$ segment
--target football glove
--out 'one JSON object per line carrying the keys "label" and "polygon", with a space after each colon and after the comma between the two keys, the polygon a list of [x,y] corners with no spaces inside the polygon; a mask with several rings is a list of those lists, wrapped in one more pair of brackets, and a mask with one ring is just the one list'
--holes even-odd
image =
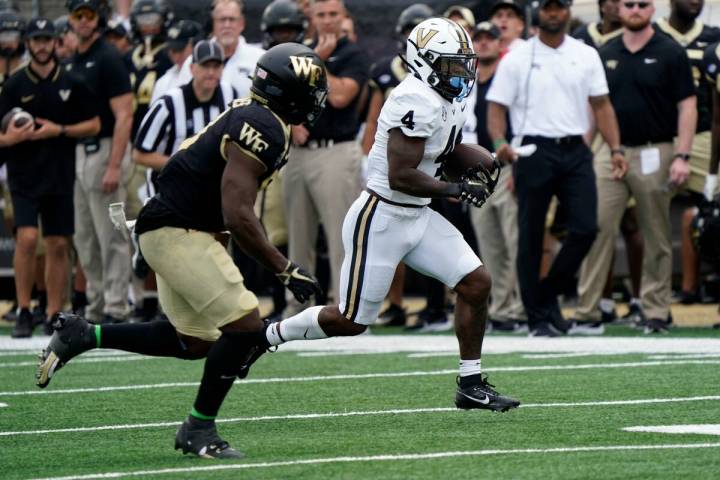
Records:
{"label": "football glove", "polygon": [[461,176],[459,186],[460,193],[458,198],[463,201],[477,207],[481,207],[493,192],[497,184],[499,177],[501,165],[496,158],[493,157],[492,171],[488,170],[484,165],[479,164],[470,168]]}
{"label": "football glove", "polygon": [[316,278],[294,263],[289,261],[284,271],[276,275],[283,284],[291,291],[298,302],[303,303],[309,300],[312,295],[318,295],[323,292]]}

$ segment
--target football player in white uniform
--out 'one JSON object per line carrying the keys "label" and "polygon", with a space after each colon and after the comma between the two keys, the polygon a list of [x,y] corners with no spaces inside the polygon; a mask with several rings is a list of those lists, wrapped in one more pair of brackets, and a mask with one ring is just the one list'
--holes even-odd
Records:
{"label": "football player in white uniform", "polygon": [[[375,142],[369,155],[367,188],[353,204],[346,215],[343,226],[344,261],[341,272],[339,306],[312,306],[299,314],[268,326],[265,334],[270,345],[278,345],[288,340],[357,335],[364,332],[376,319],[392,280],[396,267],[401,261],[417,271],[441,281],[457,292],[455,327],[460,349],[460,368],[455,403],[459,409],[481,408],[502,411],[517,407],[521,402],[499,394],[481,373],[481,349],[487,316],[487,301],[491,285],[489,274],[457,229],[439,214],[427,207],[431,198],[452,197],[480,206],[491,193],[497,178],[497,164],[488,152],[459,145],[466,112],[466,99],[474,85],[476,62],[469,35],[456,22],[443,18],[432,18],[419,23],[408,36],[406,61],[411,73],[393,91],[381,110]],[[442,180],[450,170],[462,171],[466,166],[485,173],[479,177],[464,175],[456,182]]]}

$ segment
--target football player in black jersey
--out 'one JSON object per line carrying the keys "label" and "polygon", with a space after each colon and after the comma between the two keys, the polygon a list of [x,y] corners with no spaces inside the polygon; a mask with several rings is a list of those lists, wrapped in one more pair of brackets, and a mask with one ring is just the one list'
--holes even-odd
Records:
{"label": "football player in black jersey", "polygon": [[324,64],[312,50],[299,44],[286,43],[268,50],[256,64],[251,97],[239,100],[198,134],[186,140],[172,157],[158,178],[158,192],[142,210],[135,226],[141,249],[148,263],[157,274],[160,302],[170,321],[156,321],[147,323],[91,325],[81,317],[68,314],[59,316],[54,325],[56,330],[41,358],[37,378],[39,387],[46,387],[53,374],[73,357],[92,348],[112,348],[148,355],[192,359],[207,358],[198,394],[191,412],[176,434],[176,448],[208,458],[234,459],[243,456],[219,437],[214,420],[225,397],[235,380],[247,376],[249,367],[268,347],[255,295],[244,287],[241,274],[215,235],[227,230],[242,249],[278,276],[301,303],[320,291],[317,280],[289,260],[270,244],[253,209],[257,193],[286,161],[290,143],[290,124],[313,123],[324,109],[327,92],[327,76]]}
{"label": "football player in black jersey", "polygon": [[[363,152],[363,171],[366,171],[367,157],[373,145],[377,128],[378,118],[383,105],[393,89],[407,76],[407,70],[400,54],[404,52],[407,37],[414,27],[423,21],[433,16],[433,11],[427,4],[417,3],[410,6],[403,10],[399,16],[395,28],[395,34],[398,44],[398,54],[382,59],[371,66],[370,78],[370,103],[366,120],[366,125],[361,144]],[[379,323],[390,326],[399,325],[404,325],[406,321],[406,315],[402,305],[402,301],[404,290],[405,266],[401,263],[397,268],[388,296],[390,304],[379,316]]]}
{"label": "football player in black jersey", "polygon": [[573,37],[581,40],[588,45],[598,49],[608,41],[616,37],[622,33],[622,24],[619,15],[619,6],[620,0],[599,0],[599,5],[600,22],[591,22],[576,29],[572,34]]}
{"label": "football player in black jersey", "polygon": [[124,59],[130,73],[134,99],[134,107],[132,139],[136,136],[137,131],[150,105],[154,86],[157,79],[161,77],[173,64],[168,55],[166,43],[166,34],[173,17],[164,0],[136,0],[132,6],[130,18],[134,40],[139,44],[126,54]]}
{"label": "football player in black jersey", "polygon": [[[704,5],[704,0],[670,0],[671,11],[669,17],[657,20],[654,26],[657,31],[663,33],[684,47],[689,57],[696,89],[698,117],[696,131],[690,154],[690,175],[685,188],[690,192],[697,204],[701,201],[710,165],[711,124],[712,110],[711,87],[703,72],[703,53],[709,45],[720,40],[720,28],[706,25],[698,19]],[[699,258],[692,242],[692,224],[697,210],[692,207],[685,210],[683,216],[681,237],[682,241],[682,283],[679,299],[680,303],[691,304],[700,302],[699,285]]]}
{"label": "football player in black jersey", "polygon": [[302,43],[309,24],[308,20],[303,13],[297,3],[292,0],[274,0],[264,9],[261,21],[260,28],[263,33],[263,40],[262,45],[265,50],[281,43],[289,42]]}

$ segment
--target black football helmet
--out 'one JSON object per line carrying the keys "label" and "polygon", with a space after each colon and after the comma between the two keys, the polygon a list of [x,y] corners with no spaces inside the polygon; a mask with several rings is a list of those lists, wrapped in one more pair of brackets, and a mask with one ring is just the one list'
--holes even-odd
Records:
{"label": "black football helmet", "polygon": [[17,7],[17,2],[14,0],[0,0],[0,12],[12,11],[13,12],[19,12],[18,5]]}
{"label": "black football helmet", "polygon": [[720,193],[710,201],[704,200],[700,205],[692,224],[692,239],[702,259],[720,268]]}
{"label": "black football helmet", "polygon": [[138,39],[143,39],[139,19],[142,15],[155,14],[160,18],[158,20],[161,31],[156,37],[161,39],[165,37],[168,29],[173,19],[173,15],[165,0],[135,0],[132,5],[130,15],[130,20],[133,38]]}
{"label": "black football helmet", "polygon": [[417,3],[409,6],[403,10],[398,18],[395,29],[395,34],[400,37],[402,37],[403,47],[405,43],[405,38],[410,31],[423,21],[434,16],[433,10],[427,5],[423,3]]}
{"label": "black football helmet", "polygon": [[[26,23],[20,15],[11,11],[0,12],[0,57],[9,58],[23,55],[25,48],[23,39]],[[17,42],[16,48],[12,48],[8,45]]]}
{"label": "black football helmet", "polygon": [[297,43],[302,43],[309,24],[308,20],[304,15],[297,3],[291,0],[275,0],[265,8],[262,16],[260,28],[263,33],[263,48],[268,49],[280,43],[272,34],[273,29],[281,27],[296,29],[297,33],[293,38],[289,40]]}
{"label": "black football helmet", "polygon": [[318,119],[324,108],[327,95],[327,75],[324,63],[314,51],[303,45],[295,43],[283,43],[268,50],[258,61],[254,74],[251,89],[254,98],[267,106],[290,123],[298,125],[304,123],[311,125]]}

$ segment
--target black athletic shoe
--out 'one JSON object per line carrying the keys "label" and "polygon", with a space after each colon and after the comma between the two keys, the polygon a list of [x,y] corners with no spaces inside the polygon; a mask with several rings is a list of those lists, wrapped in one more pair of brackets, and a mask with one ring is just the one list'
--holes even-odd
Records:
{"label": "black athletic shoe", "polygon": [[406,313],[404,308],[395,304],[390,304],[388,308],[382,312],[380,314],[376,323],[377,325],[386,326],[404,326],[406,322]]}
{"label": "black athletic shoe", "polygon": [[652,319],[646,319],[643,330],[643,333],[647,334],[658,333],[664,334],[668,333],[669,325],[665,319],[650,318]]}
{"label": "black athletic shoe", "polygon": [[34,329],[33,316],[31,312],[27,308],[23,308],[17,313],[15,325],[13,329],[11,334],[12,338],[27,338],[31,337]]}
{"label": "black athletic shoe", "polygon": [[558,332],[553,326],[546,323],[543,323],[531,328],[530,329],[528,336],[533,337],[558,337],[562,335],[562,333]]}
{"label": "black athletic shoe", "polygon": [[487,376],[479,375],[474,375],[471,377],[477,377],[473,383],[464,387],[461,384],[461,378],[457,377],[458,388],[455,395],[455,403],[458,409],[488,409],[494,411],[504,412],[520,405],[520,401],[501,395],[494,389],[494,385],[487,383]]}
{"label": "black athletic shoe", "polygon": [[72,358],[86,351],[96,347],[96,340],[94,327],[81,317],[66,313],[61,313],[53,318],[52,326],[55,330],[46,349],[41,352],[36,374],[36,383],[39,388],[46,388],[54,374]]}
{"label": "black athletic shoe", "polygon": [[600,308],[601,318],[601,322],[604,323],[611,323],[615,322],[618,318],[616,310],[614,308],[609,312],[607,312],[601,309]]}
{"label": "black athletic shoe", "polygon": [[644,313],[640,305],[635,303],[630,303],[628,312],[624,316],[618,319],[615,323],[618,324],[627,324],[631,325],[635,327],[643,327],[646,320]]}
{"label": "black athletic shoe", "polygon": [[176,433],[175,444],[175,450],[181,449],[183,454],[192,453],[202,458],[213,459],[239,459],[244,457],[244,454],[230,447],[228,442],[221,439],[217,431],[216,426],[214,421],[192,423],[188,420],[185,420]]}
{"label": "black athletic shoe", "polygon": [[564,318],[558,303],[556,303],[551,309],[550,317],[549,319],[551,326],[555,328],[558,332],[562,334],[566,334],[572,325],[572,323]]}

